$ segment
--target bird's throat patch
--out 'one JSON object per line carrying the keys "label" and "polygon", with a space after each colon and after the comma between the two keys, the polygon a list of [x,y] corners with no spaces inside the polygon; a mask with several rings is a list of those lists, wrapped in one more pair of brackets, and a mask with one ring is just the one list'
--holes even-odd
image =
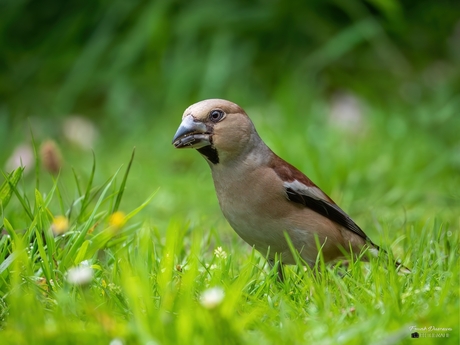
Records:
{"label": "bird's throat patch", "polygon": [[197,150],[199,153],[206,157],[207,160],[214,164],[218,164],[219,162],[219,158],[217,150],[211,145],[209,145],[198,149]]}

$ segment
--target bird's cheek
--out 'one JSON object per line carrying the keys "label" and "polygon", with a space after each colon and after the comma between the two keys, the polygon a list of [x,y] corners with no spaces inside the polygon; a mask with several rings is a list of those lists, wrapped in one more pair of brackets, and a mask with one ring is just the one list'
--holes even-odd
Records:
{"label": "bird's cheek", "polygon": [[241,146],[242,146],[241,135],[238,131],[224,131],[214,127],[213,140],[213,145],[221,152],[229,154],[239,151]]}

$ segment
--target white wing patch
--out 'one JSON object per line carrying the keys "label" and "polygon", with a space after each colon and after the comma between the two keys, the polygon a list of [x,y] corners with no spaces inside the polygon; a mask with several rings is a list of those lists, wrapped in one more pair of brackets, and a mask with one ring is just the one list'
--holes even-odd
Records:
{"label": "white wing patch", "polygon": [[315,187],[309,187],[302,183],[297,180],[295,180],[291,182],[284,182],[283,185],[285,188],[289,188],[298,193],[304,195],[309,196],[315,199],[328,201],[327,197],[319,188]]}

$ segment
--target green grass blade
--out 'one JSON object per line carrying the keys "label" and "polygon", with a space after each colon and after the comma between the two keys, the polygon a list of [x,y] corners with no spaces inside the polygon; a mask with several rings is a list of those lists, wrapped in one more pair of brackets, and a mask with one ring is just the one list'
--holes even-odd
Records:
{"label": "green grass blade", "polygon": [[14,191],[22,176],[24,169],[25,168],[21,167],[12,172],[7,176],[2,172],[3,176],[5,177],[5,181],[3,183],[0,187],[0,203],[3,209],[5,209],[9,202]]}
{"label": "green grass blade", "polygon": [[20,254],[16,251],[12,253],[0,264],[0,277],[3,273],[11,264],[17,257]]}
{"label": "green grass blade", "polygon": [[148,205],[156,194],[158,192],[159,188],[157,188],[157,190],[149,196],[145,202],[135,209],[126,215],[125,220],[126,222],[137,214]]}
{"label": "green grass blade", "polygon": [[[56,250],[55,246],[55,242],[53,234],[51,230],[51,225],[50,221],[53,217],[51,213],[47,208],[56,187],[56,183],[53,187],[52,191],[48,194],[46,199],[44,201],[39,191],[36,191],[35,195],[36,197],[36,203],[38,210],[36,213],[37,224],[39,229],[41,230],[45,239],[47,250],[46,248],[46,253],[48,257],[48,261],[43,264],[48,265],[53,263],[53,258]],[[48,269],[50,272],[54,272],[54,267]]]}
{"label": "green grass blade", "polygon": [[70,245],[70,248],[60,263],[59,267],[61,270],[68,267],[73,260],[78,249],[82,245],[85,240],[86,235],[88,231],[94,224],[94,220],[98,210],[101,204],[104,200],[105,195],[110,188],[118,173],[120,169],[118,169],[114,176],[110,180],[102,192],[90,216],[83,226],[83,227],[74,239],[73,244]]}
{"label": "green grass blade", "polygon": [[78,251],[76,256],[74,260],[74,264],[77,265],[83,261],[87,258],[86,254],[89,246],[90,245],[90,241],[89,240],[85,240]]}
{"label": "green grass blade", "polygon": [[87,187],[86,188],[85,194],[82,203],[80,216],[83,216],[84,212],[90,201],[90,196],[94,177],[96,168],[96,159],[94,151],[92,151],[93,157],[93,163],[91,172]]}
{"label": "green grass blade", "polygon": [[78,193],[79,197],[83,196],[82,195],[81,189],[78,176],[73,166],[71,169],[74,177]]}
{"label": "green grass blade", "polygon": [[39,156],[37,151],[37,147],[31,124],[29,119],[29,126],[32,144],[33,151],[35,160],[35,189],[39,191],[40,183],[40,163]]}
{"label": "green grass blade", "polygon": [[121,184],[118,193],[113,209],[112,208],[112,213],[116,212],[118,209],[124,192],[126,184],[127,179],[133,162],[135,154],[135,148],[133,148],[132,155],[125,173]]}
{"label": "green grass blade", "polygon": [[42,234],[36,228],[35,232],[40,258],[42,261],[42,265],[43,272],[47,280],[49,281],[53,279],[52,274],[53,269],[50,269],[50,264],[48,256],[49,252],[45,246],[42,238]]}
{"label": "green grass blade", "polygon": [[[94,236],[91,240],[89,247],[85,252],[85,259],[92,257],[96,252],[98,250],[105,247],[108,242],[117,235],[121,234],[110,227],[105,229],[99,233]],[[158,188],[144,203],[131,212],[125,216],[125,222],[132,218],[148,205],[157,192]],[[124,236],[120,239],[120,243],[127,240],[127,236]],[[110,241],[110,246],[115,245],[114,241]]]}
{"label": "green grass blade", "polygon": [[9,221],[5,218],[3,220],[4,226],[6,230],[12,239],[14,243],[15,242],[19,241],[19,239],[17,235],[15,230],[13,228]]}
{"label": "green grass blade", "polygon": [[13,172],[7,177],[2,171],[3,176],[4,176],[6,181],[5,186],[0,192],[0,201],[2,204],[3,209],[9,202],[13,192],[20,202],[28,216],[32,221],[34,217],[29,205],[26,201],[20,194],[17,188],[19,182],[23,173],[24,168],[20,167]]}

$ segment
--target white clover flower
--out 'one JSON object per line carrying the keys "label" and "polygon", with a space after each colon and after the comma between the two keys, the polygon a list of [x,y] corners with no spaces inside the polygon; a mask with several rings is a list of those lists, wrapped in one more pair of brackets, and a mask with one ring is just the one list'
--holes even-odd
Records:
{"label": "white clover flower", "polygon": [[208,289],[203,292],[200,299],[200,302],[202,306],[208,309],[212,309],[218,306],[222,301],[225,295],[224,291],[222,288],[218,287],[215,287]]}
{"label": "white clover flower", "polygon": [[72,143],[78,146],[83,149],[90,150],[94,145],[99,133],[94,123],[90,120],[84,117],[77,115],[68,116],[64,121],[62,130],[65,138]]}
{"label": "white clover flower", "polygon": [[365,116],[362,101],[355,95],[351,93],[343,92],[334,95],[331,101],[329,116],[329,121],[331,125],[350,133],[357,133],[365,126]]}
{"label": "white clover flower", "polygon": [[70,268],[67,272],[66,278],[67,282],[73,285],[77,285],[79,286],[88,284],[92,279],[94,274],[94,272],[92,268],[87,263],[83,264],[82,262],[82,264],[76,267]]}
{"label": "white clover flower", "polygon": [[227,258],[227,254],[222,248],[222,247],[218,246],[220,247],[217,247],[214,251],[214,255],[217,257],[222,259],[226,259]]}
{"label": "white clover flower", "polygon": [[89,260],[85,260],[81,262],[79,266],[84,267],[91,267],[91,264]]}
{"label": "white clover flower", "polygon": [[23,143],[16,147],[7,161],[5,167],[5,171],[11,171],[16,169],[21,166],[24,166],[25,170],[25,173],[29,172],[33,168],[35,161],[33,149],[29,144]]}

